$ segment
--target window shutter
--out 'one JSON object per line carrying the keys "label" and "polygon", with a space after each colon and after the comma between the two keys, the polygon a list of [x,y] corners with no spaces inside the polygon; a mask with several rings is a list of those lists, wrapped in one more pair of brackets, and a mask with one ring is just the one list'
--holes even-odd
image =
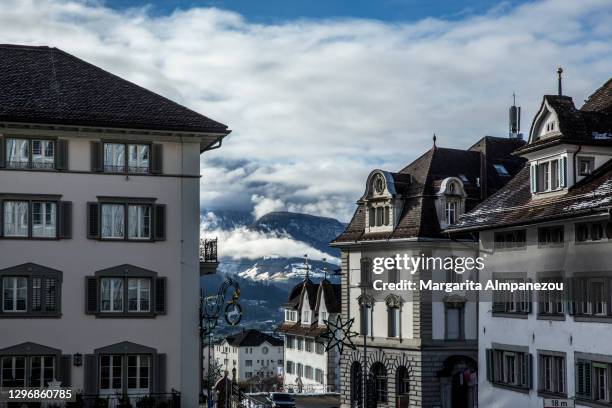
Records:
{"label": "window shutter", "polygon": [[58,139],[57,144],[57,149],[56,170],[68,170],[68,141],[64,139]]}
{"label": "window shutter", "polygon": [[93,396],[97,395],[98,389],[98,360],[96,354],[88,354],[84,356],[84,383],[83,392],[85,396]]}
{"label": "window shutter", "polygon": [[493,374],[494,370],[493,363],[493,350],[491,349],[486,349],[486,377],[489,382],[493,382]]}
{"label": "window shutter", "polygon": [[154,239],[158,241],[164,241],[166,238],[166,205],[154,205]]}
{"label": "window shutter", "polygon": [[4,138],[1,134],[0,137],[0,168],[4,168],[5,166],[5,143]]}
{"label": "window shutter", "polygon": [[569,278],[566,280],[568,287],[566,290],[567,296],[567,301],[568,311],[569,315],[575,315],[576,313],[577,302],[576,301],[576,278]]}
{"label": "window shutter", "polygon": [[89,275],[86,279],[86,314],[94,314],[98,312],[98,285],[97,278]]}
{"label": "window shutter", "polygon": [[154,365],[155,393],[166,393],[166,355],[165,353],[155,354]]}
{"label": "window shutter", "polygon": [[0,199],[0,237],[4,236],[3,235],[3,229],[4,225],[3,218],[4,213],[3,200]]}
{"label": "window shutter", "polygon": [[528,382],[527,383],[529,389],[533,389],[533,354],[529,353],[526,356],[526,360],[527,378]]}
{"label": "window shutter", "polygon": [[582,398],[587,399],[591,399],[591,363],[587,361],[579,361],[576,363],[575,378],[575,392],[576,396]]}
{"label": "window shutter", "polygon": [[559,167],[558,165],[559,169],[560,175],[559,173],[560,186],[563,188],[567,187],[567,157],[563,156],[560,160]]}
{"label": "window shutter", "polygon": [[58,204],[59,209],[58,238],[65,239],[70,239],[72,236],[72,202],[63,201]]}
{"label": "window shutter", "polygon": [[102,142],[91,142],[91,170],[94,172],[103,172],[104,168],[103,145]]}
{"label": "window shutter", "polygon": [[100,204],[96,202],[90,202],[86,204],[88,209],[87,214],[87,226],[88,224],[87,237],[90,239],[96,239],[100,237]]}
{"label": "window shutter", "polygon": [[167,281],[165,277],[160,277],[155,279],[155,314],[166,314],[166,286]]}
{"label": "window shutter", "polygon": [[537,192],[537,176],[536,165],[535,163],[531,163],[530,168],[530,181],[531,193],[533,193]]}
{"label": "window shutter", "polygon": [[499,290],[493,292],[492,312],[495,313],[504,313],[506,310],[506,304],[504,300],[504,292]]}
{"label": "window shutter", "polygon": [[151,167],[151,172],[154,174],[161,174],[163,171],[163,144],[152,144]]}
{"label": "window shutter", "polygon": [[61,355],[61,357],[58,365],[59,369],[57,381],[58,379],[61,383],[61,387],[67,387],[71,386],[71,371],[72,355]]}

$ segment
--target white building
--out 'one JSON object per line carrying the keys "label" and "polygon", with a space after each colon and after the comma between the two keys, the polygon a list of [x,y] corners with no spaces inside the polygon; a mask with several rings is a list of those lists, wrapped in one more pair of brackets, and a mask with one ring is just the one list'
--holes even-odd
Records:
{"label": "white building", "polygon": [[0,383],[3,387],[40,387],[55,379],[93,399],[97,395],[159,395],[175,390],[181,392],[181,407],[198,407],[198,360],[199,240],[200,154],[213,146],[229,133],[227,127],[55,48],[1,45],[2,74],[0,78],[0,212],[1,216],[0,253]]}
{"label": "white building", "polygon": [[331,283],[326,279],[317,284],[307,278],[292,289],[288,301],[285,305],[285,321],[279,330],[285,335],[285,370],[284,383],[285,389],[292,389],[296,392],[313,392],[317,393],[332,392],[337,392],[339,385],[339,356],[336,350],[326,351],[326,342],[319,337],[326,329],[325,320],[335,322],[340,312],[340,285]]}
{"label": "white building", "polygon": [[[231,379],[235,368],[236,380],[241,383],[246,383],[254,389],[259,389],[261,382],[279,382],[282,377],[284,364],[283,340],[254,329],[250,329],[227,337],[213,345],[212,359],[216,361],[221,370],[221,374],[227,371]],[[203,353],[207,357],[207,349]],[[207,366],[205,359],[205,370]]]}
{"label": "white building", "polygon": [[609,407],[612,403],[612,248],[612,78],[591,96],[579,110],[570,97],[558,95],[546,95],[533,121],[528,144],[516,152],[529,161],[523,170],[496,195],[462,218],[453,228],[453,232],[480,231],[480,251],[487,254],[486,268],[480,279],[530,283],[557,282],[566,284],[564,291],[495,292],[481,306],[479,316],[479,365],[483,368],[479,380],[479,406],[495,408],[517,406],[529,408],[543,407],[543,398],[573,399],[579,407]]}
{"label": "white building", "polygon": [[344,232],[331,245],[342,249],[342,312],[345,322],[354,319],[355,324],[352,330],[360,334],[355,340],[358,350],[345,352],[341,359],[341,407],[371,406],[467,408],[476,406],[477,340],[478,302],[466,292],[439,295],[428,289],[404,290],[376,290],[377,281],[388,283],[431,281],[442,283],[479,280],[477,270],[465,271],[431,264],[414,271],[393,267],[376,276],[373,272],[373,261],[377,258],[407,257],[440,260],[476,257],[478,252],[474,237],[467,235],[450,239],[443,231],[461,215],[503,186],[522,166],[522,160],[512,157],[510,153],[525,143],[517,138],[501,138],[486,136],[467,150],[442,148],[434,145],[429,151],[396,173],[380,170],[371,171],[353,218]]}

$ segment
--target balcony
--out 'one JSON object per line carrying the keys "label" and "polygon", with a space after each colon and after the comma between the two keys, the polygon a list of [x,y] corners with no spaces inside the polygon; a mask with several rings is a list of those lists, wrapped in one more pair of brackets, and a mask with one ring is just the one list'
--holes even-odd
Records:
{"label": "balcony", "polygon": [[200,276],[205,275],[217,273],[216,272],[218,264],[217,253],[217,238],[212,239],[200,239],[200,254],[199,252],[200,259]]}

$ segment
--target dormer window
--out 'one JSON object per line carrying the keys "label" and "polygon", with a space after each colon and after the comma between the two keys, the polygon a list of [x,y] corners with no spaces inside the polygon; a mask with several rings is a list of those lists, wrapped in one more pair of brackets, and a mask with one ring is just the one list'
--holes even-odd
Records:
{"label": "dormer window", "polygon": [[556,123],[554,121],[546,123],[545,127],[546,131],[546,133],[552,132],[556,130]]}
{"label": "dormer window", "polygon": [[285,320],[291,322],[296,322],[297,320],[297,311],[293,310],[290,310],[286,309],[285,312]]}
{"label": "dormer window", "polygon": [[541,193],[559,190],[566,187],[567,163],[567,159],[565,156],[557,159],[543,161],[533,162],[530,167],[531,176],[530,180],[532,193]]}
{"label": "dormer window", "polygon": [[495,164],[493,165],[497,173],[502,176],[508,176],[510,175],[508,171],[504,165],[500,164]]}
{"label": "dormer window", "polygon": [[439,221],[442,228],[445,228],[457,222],[459,216],[463,213],[464,209],[466,195],[461,179],[456,177],[449,177],[441,181],[440,188],[437,193],[438,197],[436,206]]}
{"label": "dormer window", "polygon": [[594,166],[594,158],[592,157],[581,157],[578,159],[579,175],[581,176],[585,176],[589,175],[593,172]]}
{"label": "dormer window", "polygon": [[457,220],[458,211],[459,203],[456,201],[447,201],[445,204],[445,220],[448,225],[454,224]]}
{"label": "dormer window", "polygon": [[305,324],[309,324],[311,323],[310,318],[311,320],[311,311],[307,310],[303,310],[305,311],[302,311],[302,323]]}
{"label": "dormer window", "polygon": [[371,206],[369,210],[369,226],[374,227],[385,226],[390,225],[390,208],[387,204],[386,206]]}

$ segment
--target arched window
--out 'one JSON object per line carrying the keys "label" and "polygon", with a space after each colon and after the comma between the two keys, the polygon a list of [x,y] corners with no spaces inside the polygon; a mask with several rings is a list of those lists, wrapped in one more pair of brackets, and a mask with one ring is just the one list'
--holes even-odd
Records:
{"label": "arched window", "polygon": [[350,389],[351,407],[355,408],[362,406],[362,389],[363,381],[361,364],[358,362],[353,362],[351,366],[351,376]]}
{"label": "arched window", "polygon": [[410,382],[408,369],[404,366],[397,367],[396,376],[396,393],[398,397],[404,396],[408,396],[410,391]]}
{"label": "arched window", "polygon": [[385,403],[388,401],[387,392],[387,371],[384,365],[379,362],[375,362],[372,366],[370,374],[372,377],[372,383],[374,388],[373,393],[377,403]]}

